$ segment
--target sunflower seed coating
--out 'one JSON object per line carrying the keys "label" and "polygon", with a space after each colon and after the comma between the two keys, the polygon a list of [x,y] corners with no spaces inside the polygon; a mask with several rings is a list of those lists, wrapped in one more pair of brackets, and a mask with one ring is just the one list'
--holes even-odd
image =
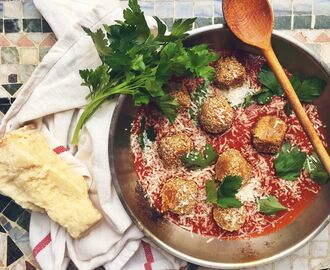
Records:
{"label": "sunflower seed coating", "polygon": [[225,97],[221,95],[217,94],[217,95],[207,98],[200,108],[199,116],[199,120],[202,127],[207,132],[215,134],[223,132],[230,128],[233,122],[234,117],[234,113],[233,109],[229,104]]}
{"label": "sunflower seed coating", "polygon": [[246,72],[244,66],[234,57],[227,57],[219,59],[216,69],[215,78],[216,82],[220,88],[227,89],[240,86],[244,83],[245,77]]}
{"label": "sunflower seed coating", "polygon": [[214,207],[213,210],[213,217],[216,222],[218,226],[225,230],[230,232],[239,230],[244,224],[247,218],[248,214],[246,208],[243,206],[239,208],[226,208]]}
{"label": "sunflower seed coating", "polygon": [[186,108],[190,107],[191,101],[191,99],[188,91],[186,87],[182,81],[181,83],[175,82],[169,82],[166,87],[169,95],[175,100],[183,107]]}
{"label": "sunflower seed coating", "polygon": [[252,134],[253,142],[254,146],[258,152],[267,153],[275,153],[279,151],[283,143],[287,127],[286,123],[278,117],[274,116],[265,116],[260,118],[253,128]]}
{"label": "sunflower seed coating", "polygon": [[251,168],[250,164],[249,164],[238,150],[234,149],[228,149],[223,152],[219,157],[215,166],[215,170],[217,179],[221,182],[223,180],[225,176],[240,176],[243,178],[242,185],[246,184],[250,179],[251,177]]}
{"label": "sunflower seed coating", "polygon": [[193,143],[189,136],[183,133],[179,133],[171,136],[164,137],[160,140],[159,147],[159,154],[163,161],[165,165],[165,166],[169,167],[173,166],[177,166],[181,165],[181,157],[189,152],[193,150]]}
{"label": "sunflower seed coating", "polygon": [[162,205],[162,212],[170,211],[179,215],[184,214],[190,214],[194,209],[196,203],[197,197],[197,192],[198,188],[195,182],[178,178],[176,179],[171,179],[166,182],[163,187],[161,191]]}

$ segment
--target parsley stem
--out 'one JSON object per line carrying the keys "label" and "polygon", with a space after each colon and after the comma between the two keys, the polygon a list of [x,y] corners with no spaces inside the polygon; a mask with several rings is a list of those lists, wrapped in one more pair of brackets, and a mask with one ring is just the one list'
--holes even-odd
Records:
{"label": "parsley stem", "polygon": [[146,79],[140,78],[135,81],[131,82],[124,82],[113,87],[107,87],[100,91],[99,95],[93,97],[93,99],[88,103],[84,109],[84,111],[80,117],[77,124],[73,135],[72,144],[77,146],[80,131],[83,126],[101,104],[107,99],[114,95],[118,94],[122,94],[133,95],[136,89],[140,88],[144,83]]}

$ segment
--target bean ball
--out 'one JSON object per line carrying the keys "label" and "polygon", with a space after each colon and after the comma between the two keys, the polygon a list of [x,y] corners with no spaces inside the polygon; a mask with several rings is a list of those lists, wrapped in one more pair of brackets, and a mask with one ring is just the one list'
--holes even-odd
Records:
{"label": "bean ball", "polygon": [[191,99],[188,91],[184,83],[182,82],[171,82],[166,85],[166,88],[168,92],[168,93],[173,99],[179,103],[179,105],[185,108],[186,108],[190,107],[191,101]]}
{"label": "bean ball", "polygon": [[244,224],[247,218],[248,214],[246,208],[243,206],[239,208],[228,208],[214,207],[213,210],[213,217],[218,226],[223,229],[230,232],[236,231],[240,229]]}
{"label": "bean ball", "polygon": [[195,182],[178,178],[174,178],[176,179],[171,179],[166,182],[162,188],[161,192],[162,206],[162,212],[166,212],[169,211],[180,215],[185,214],[189,214],[193,212],[196,203],[197,197],[197,192],[198,188]]}
{"label": "bean ball", "polygon": [[238,176],[242,177],[242,185],[246,184],[250,179],[251,177],[251,167],[250,165],[238,150],[234,149],[227,149],[229,150],[225,150],[222,154],[220,154],[216,163],[215,168],[216,176],[219,181],[223,181],[224,177],[229,176]]}
{"label": "bean ball", "polygon": [[217,84],[220,88],[227,89],[241,86],[244,83],[245,77],[246,72],[244,67],[236,58],[232,56],[233,57],[229,57],[221,58],[218,62],[218,64],[216,68],[215,79],[215,80]]}
{"label": "bean ball", "polygon": [[190,137],[183,133],[178,133],[173,135],[164,137],[160,140],[159,147],[159,154],[165,165],[165,166],[170,167],[178,166],[182,164],[181,161],[181,157],[189,152],[193,150],[193,143]]}
{"label": "bean ball", "polygon": [[199,120],[200,124],[204,130],[210,133],[215,134],[222,133],[231,127],[234,117],[234,113],[233,109],[229,104],[225,97],[221,95],[217,94],[217,95],[207,98],[200,108],[199,116]]}
{"label": "bean ball", "polygon": [[257,122],[254,127],[252,132],[253,144],[255,148],[258,152],[265,153],[275,153],[279,151],[283,143],[285,137],[287,126],[285,122],[281,119],[275,116],[262,116]]}

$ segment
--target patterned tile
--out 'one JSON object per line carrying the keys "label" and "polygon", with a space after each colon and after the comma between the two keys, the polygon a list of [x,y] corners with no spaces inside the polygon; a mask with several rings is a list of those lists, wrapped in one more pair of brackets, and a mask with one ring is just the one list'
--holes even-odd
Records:
{"label": "patterned tile", "polygon": [[314,14],[317,15],[330,15],[330,7],[329,0],[314,0]]}
{"label": "patterned tile", "polygon": [[314,42],[323,43],[325,42],[326,43],[330,42],[330,36],[327,34],[323,32],[314,40]]}
{"label": "patterned tile", "polygon": [[23,19],[23,31],[26,32],[42,32],[41,27],[42,20],[40,19]]}
{"label": "patterned tile", "polygon": [[224,18],[222,17],[215,17],[214,20],[214,24],[223,24],[224,22]]}
{"label": "patterned tile", "polygon": [[312,16],[308,16],[300,15],[302,16],[298,15],[300,16],[294,16],[294,21],[293,28],[296,29],[310,29],[311,27],[312,20]]}
{"label": "patterned tile", "polygon": [[49,25],[46,21],[46,20],[43,19],[42,22],[42,32],[45,33],[51,33],[52,31],[51,27]]}
{"label": "patterned tile", "polygon": [[293,0],[293,13],[296,15],[310,15],[312,12],[312,1],[310,0]]}
{"label": "patterned tile", "polygon": [[[17,73],[18,77],[18,81],[24,83],[29,79],[36,66],[34,65],[20,65],[19,64]],[[40,51],[42,48],[39,49],[39,50]],[[48,47],[47,49],[49,49]]]}
{"label": "patterned tile", "polygon": [[275,17],[274,22],[274,28],[280,30],[290,30],[291,28],[291,16],[278,16],[280,17]]}
{"label": "patterned tile", "polygon": [[3,15],[3,4],[4,3],[0,2],[0,16],[2,19]]}
{"label": "patterned tile", "polygon": [[292,15],[292,3],[291,1],[281,0],[273,0],[273,9],[275,16],[281,16]]}
{"label": "patterned tile", "polygon": [[194,17],[193,6],[193,2],[191,1],[179,1],[175,3],[175,8],[174,17],[177,18],[189,18]]}
{"label": "patterned tile", "polygon": [[11,201],[7,207],[6,207],[2,213],[8,218],[12,221],[14,221],[14,223],[23,212],[25,210],[13,201]]}
{"label": "patterned tile", "polygon": [[0,35],[0,46],[3,47],[7,47],[11,45],[11,43],[4,35]]}
{"label": "patterned tile", "polygon": [[18,41],[17,39],[16,45],[19,47],[33,47],[35,46],[33,42],[29,39],[27,35],[24,35],[20,37]]}
{"label": "patterned tile", "polygon": [[0,266],[4,266],[5,264],[5,260],[7,248],[7,235],[4,233],[0,233]]}
{"label": "patterned tile", "polygon": [[201,27],[209,25],[212,25],[212,18],[197,18],[195,22],[195,28]]}
{"label": "patterned tile", "polygon": [[329,16],[320,15],[316,16],[315,20],[315,24],[314,28],[317,29],[330,29],[330,16]]}
{"label": "patterned tile", "polygon": [[45,48],[40,47],[39,50],[39,61],[41,62],[43,58],[48,52],[50,48],[48,47],[43,47]]}
{"label": "patterned tile", "polygon": [[50,34],[46,36],[39,45],[42,47],[51,47],[55,44],[56,40],[56,39],[53,34]]}
{"label": "patterned tile", "polygon": [[5,19],[4,22],[4,29],[5,33],[13,33],[18,32],[20,31],[22,27],[21,24],[21,20],[15,19]]}
{"label": "patterned tile", "polygon": [[4,18],[11,18],[9,19],[17,18],[21,18],[23,13],[23,9],[22,2],[20,1],[10,1],[6,2],[3,2],[3,8]]}
{"label": "patterned tile", "polygon": [[11,83],[17,83],[17,74],[9,74],[8,77],[8,82]]}
{"label": "patterned tile", "polygon": [[0,194],[0,211],[2,212],[7,206],[10,202],[12,200],[8,197],[4,196]]}
{"label": "patterned tile", "polygon": [[[141,7],[142,10],[144,11],[145,15],[149,16],[153,16],[154,12],[154,2],[146,1],[139,1],[139,3]],[[51,30],[50,27],[48,28]],[[51,32],[51,31],[47,31],[50,32]]]}
{"label": "patterned tile", "polygon": [[27,261],[25,262],[26,270],[35,270],[36,268],[36,267],[32,265],[32,264]]}
{"label": "patterned tile", "polygon": [[194,16],[199,17],[213,17],[214,1],[196,1],[194,7]]}
{"label": "patterned tile", "polygon": [[214,3],[214,17],[223,17],[222,6],[222,0],[215,0]]}
{"label": "patterned tile", "polygon": [[13,263],[19,259],[23,256],[23,254],[22,252],[14,242],[8,235],[7,238],[7,256],[6,265],[9,266]]}
{"label": "patterned tile", "polygon": [[18,42],[24,35],[22,32],[17,32],[15,33],[6,33],[5,36],[11,43],[11,46],[16,46]]}
{"label": "patterned tile", "polygon": [[38,48],[32,47],[34,48],[30,48],[24,47],[19,49],[20,51],[20,64],[27,65],[35,65],[39,63],[39,55]]}
{"label": "patterned tile", "polygon": [[27,231],[29,231],[29,228],[31,215],[28,211],[24,211],[18,219],[17,222],[18,225],[23,228]]}
{"label": "patterned tile", "polygon": [[11,96],[14,96],[17,91],[19,90],[22,85],[21,83],[17,83],[13,84],[4,84],[2,85],[5,90],[9,93],[10,93]]}
{"label": "patterned tile", "polygon": [[173,23],[173,18],[162,18],[162,19],[167,26],[168,30],[171,31]]}
{"label": "patterned tile", "polygon": [[161,2],[157,2],[155,3],[156,9],[156,16],[160,17],[161,18],[165,18],[172,17],[173,15],[174,6],[174,2],[170,1],[163,1]]}
{"label": "patterned tile", "polygon": [[36,18],[41,18],[41,15],[36,8],[33,3],[33,0],[25,0],[23,4],[23,18],[29,18],[27,19]]}

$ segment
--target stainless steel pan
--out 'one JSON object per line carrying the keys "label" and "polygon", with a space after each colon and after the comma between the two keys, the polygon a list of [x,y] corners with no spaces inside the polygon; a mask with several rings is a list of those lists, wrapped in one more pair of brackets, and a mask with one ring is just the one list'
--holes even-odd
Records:
{"label": "stainless steel pan", "polygon": [[[163,219],[154,210],[149,207],[148,203],[137,190],[137,176],[132,165],[130,149],[130,126],[136,111],[129,97],[120,96],[111,123],[109,141],[109,152],[111,173],[115,187],[124,206],[134,222],[154,243],[176,256],[193,263],[209,267],[233,269],[256,266],[268,263],[287,255],[304,245],[319,233],[329,223],[330,205],[330,189],[329,185],[324,186],[313,203],[292,223],[283,229],[271,234],[247,240],[224,240],[220,241],[216,239],[208,243],[209,238],[191,233]],[[281,62],[288,70],[306,75],[315,75],[324,79],[328,82],[327,89],[315,103],[318,107],[324,124],[330,127],[330,73],[327,67],[308,49],[296,41],[280,33],[275,31],[273,35],[273,46]],[[212,49],[222,49],[241,50],[258,54],[258,50],[242,43],[227,29],[219,25],[200,28],[192,31],[184,44],[188,46],[201,43],[208,43]],[[330,134],[330,128],[326,128],[326,137],[329,142]]]}

